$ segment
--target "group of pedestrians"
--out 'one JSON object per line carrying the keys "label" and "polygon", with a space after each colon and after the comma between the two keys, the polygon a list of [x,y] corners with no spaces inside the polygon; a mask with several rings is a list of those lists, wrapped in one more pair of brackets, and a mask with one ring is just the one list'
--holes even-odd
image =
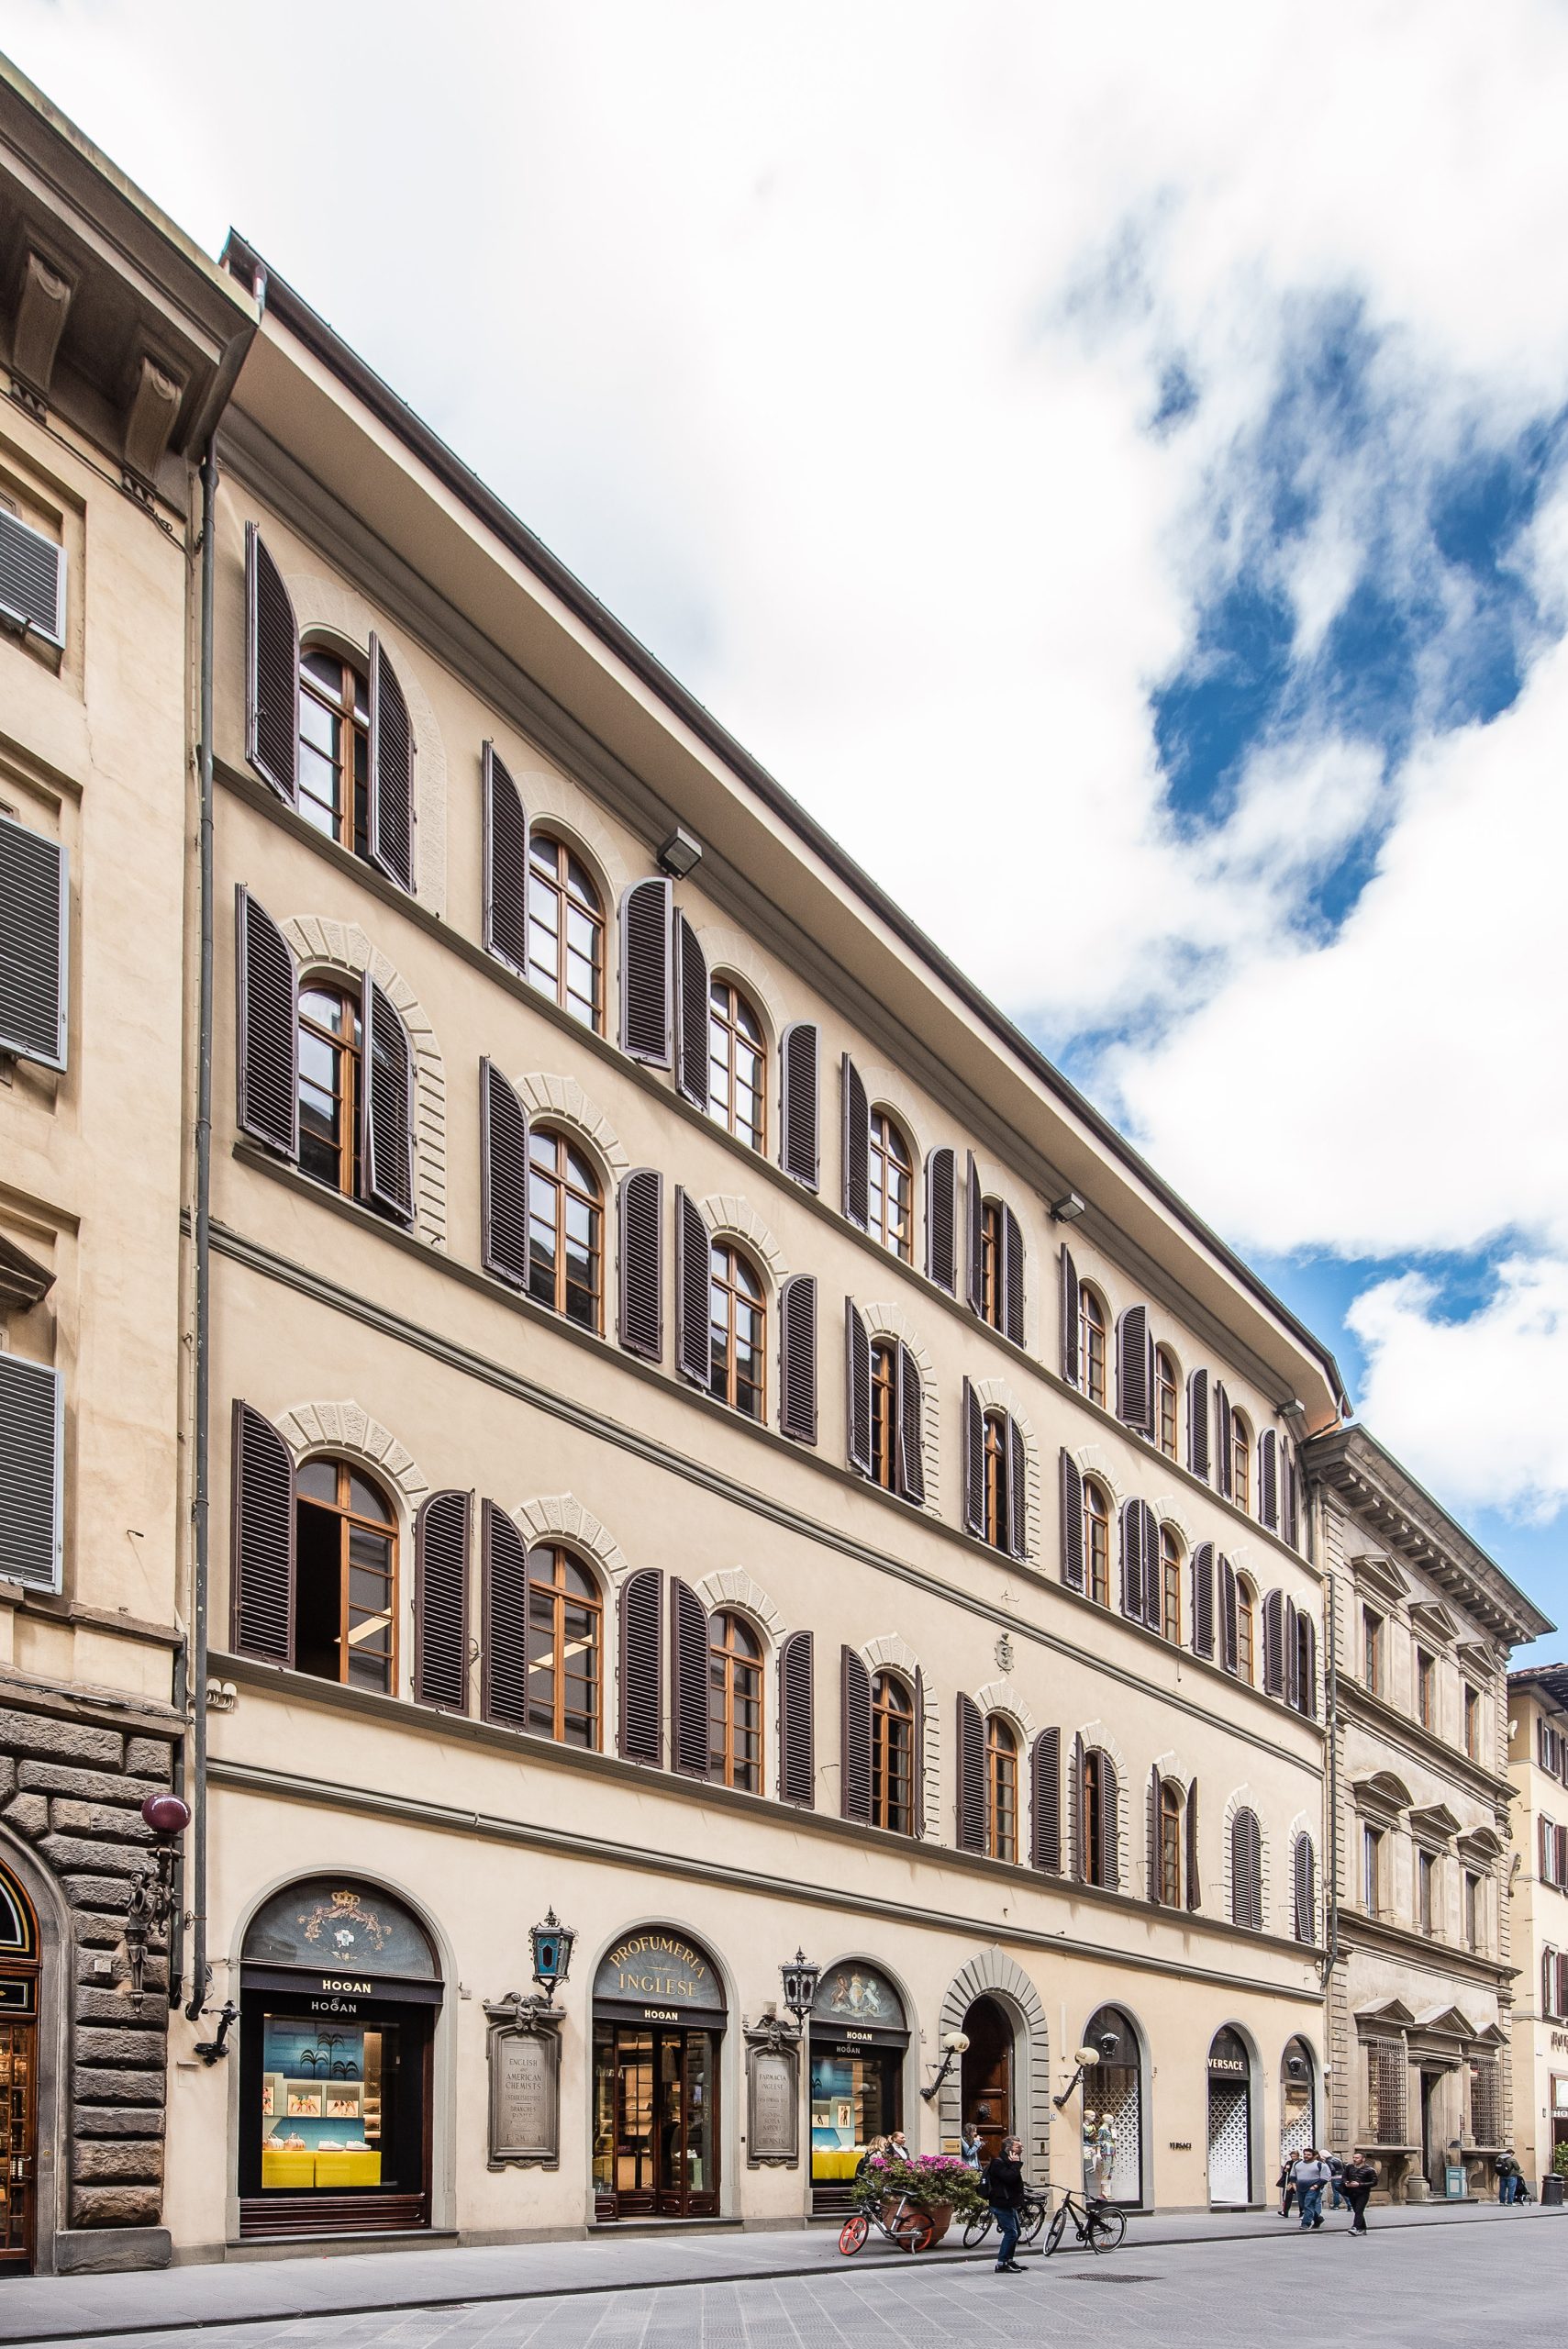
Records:
{"label": "group of pedestrians", "polygon": [[1339,2155],[1307,2146],[1299,2155],[1284,2162],[1277,2183],[1282,2195],[1280,2216],[1289,2218],[1293,2199],[1299,2208],[1301,2228],[1307,2231],[1322,2228],[1324,2196],[1329,2194],[1331,2209],[1350,2208],[1351,2214],[1351,2234],[1366,2235],[1365,2210],[1379,2172],[1358,2148],[1348,2163]]}

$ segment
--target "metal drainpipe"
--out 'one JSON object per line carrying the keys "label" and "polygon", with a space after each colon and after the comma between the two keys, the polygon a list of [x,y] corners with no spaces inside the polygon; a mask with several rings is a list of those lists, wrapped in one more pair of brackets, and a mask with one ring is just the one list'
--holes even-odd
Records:
{"label": "metal drainpipe", "polygon": [[193,1815],[190,1845],[190,1881],[192,1926],[191,1995],[184,2012],[193,2021],[201,2015],[210,1979],[206,1953],[207,1842],[207,1750],[206,1694],[208,1654],[209,1496],[209,1420],[211,1079],[214,984],[213,840],[214,760],[213,735],[217,463],[214,445],[209,441],[201,467],[202,498],[200,662],[200,744],[199,892],[200,954],[195,1134],[194,1457],[194,1568],[189,1694],[192,1706],[190,1792]]}

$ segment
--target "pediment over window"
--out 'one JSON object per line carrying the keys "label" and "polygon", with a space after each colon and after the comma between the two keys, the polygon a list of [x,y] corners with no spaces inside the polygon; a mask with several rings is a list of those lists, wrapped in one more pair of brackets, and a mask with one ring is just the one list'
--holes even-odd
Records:
{"label": "pediment over window", "polygon": [[1356,2009],[1353,2016],[1359,2030],[1375,2032],[1381,2027],[1385,2030],[1407,2028],[1413,2025],[1415,2019],[1411,2009],[1399,1998],[1392,1998],[1376,2004]]}
{"label": "pediment over window", "polygon": [[1352,1781],[1351,1792],[1359,1810],[1381,1816],[1389,1816],[1410,1808],[1414,1799],[1408,1787],[1391,1771],[1379,1771],[1369,1777]]}
{"label": "pediment over window", "polygon": [[1500,1839],[1491,1829],[1483,1827],[1473,1831],[1464,1836],[1459,1845],[1460,1856],[1484,1863],[1490,1863],[1501,1855],[1504,1846]]}
{"label": "pediment over window", "polygon": [[1412,1833],[1422,1840],[1446,1842],[1459,1832],[1462,1822],[1447,1805],[1441,1802],[1411,1810],[1408,1822]]}
{"label": "pediment over window", "polygon": [[1459,1662],[1473,1675],[1484,1681],[1490,1678],[1497,1669],[1496,1657],[1491,1649],[1478,1642],[1467,1642],[1460,1643],[1457,1652]]}
{"label": "pediment over window", "polygon": [[1351,1573],[1359,1588],[1373,1592],[1386,1604],[1396,1606],[1403,1604],[1408,1597],[1410,1586],[1404,1575],[1385,1555],[1366,1554],[1351,1560]]}
{"label": "pediment over window", "polygon": [[1445,1644],[1453,1642],[1458,1636],[1459,1625],[1448,1610],[1437,1602],[1414,1600],[1408,1609],[1412,1627],[1435,1642]]}
{"label": "pediment over window", "polygon": [[0,1233],[0,1309],[8,1305],[29,1308],[40,1301],[53,1284],[55,1277],[53,1271]]}
{"label": "pediment over window", "polygon": [[1474,2026],[1460,2009],[1454,2006],[1440,2006],[1424,2011],[1414,2018],[1413,2027],[1425,2037],[1474,2041],[1477,2035]]}

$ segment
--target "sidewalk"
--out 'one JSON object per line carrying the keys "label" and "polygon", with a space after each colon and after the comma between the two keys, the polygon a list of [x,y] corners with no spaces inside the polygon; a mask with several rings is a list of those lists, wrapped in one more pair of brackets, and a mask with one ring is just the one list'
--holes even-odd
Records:
{"label": "sidewalk", "polygon": [[[862,2273],[875,2264],[906,2267],[905,2256],[870,2242],[851,2262],[840,2256],[832,2226],[784,2232],[698,2231],[556,2242],[297,2257],[183,2266],[152,2273],[19,2279],[0,2284],[0,2342],[11,2343],[90,2339],[237,2323],[269,2325],[302,2318],[794,2277],[813,2272]],[[1196,2243],[1286,2240],[1300,2230],[1270,2211],[1174,2214],[1129,2219],[1125,2250]],[[1565,2215],[1533,2204],[1507,2211],[1491,2203],[1439,2205],[1371,2210],[1373,2228],[1528,2224]],[[922,2266],[994,2260],[994,2243],[969,2253],[950,2246],[921,2256]],[[1344,2230],[1348,2217],[1331,2213],[1325,2229]]]}

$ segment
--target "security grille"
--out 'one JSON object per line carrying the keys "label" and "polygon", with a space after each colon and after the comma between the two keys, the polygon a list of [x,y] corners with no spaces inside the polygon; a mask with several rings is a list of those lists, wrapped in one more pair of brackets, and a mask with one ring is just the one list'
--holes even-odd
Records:
{"label": "security grille", "polygon": [[1249,2093],[1246,2086],[1210,2086],[1208,2111],[1208,2149],[1209,2197],[1211,2204],[1240,2205],[1251,2200]]}

